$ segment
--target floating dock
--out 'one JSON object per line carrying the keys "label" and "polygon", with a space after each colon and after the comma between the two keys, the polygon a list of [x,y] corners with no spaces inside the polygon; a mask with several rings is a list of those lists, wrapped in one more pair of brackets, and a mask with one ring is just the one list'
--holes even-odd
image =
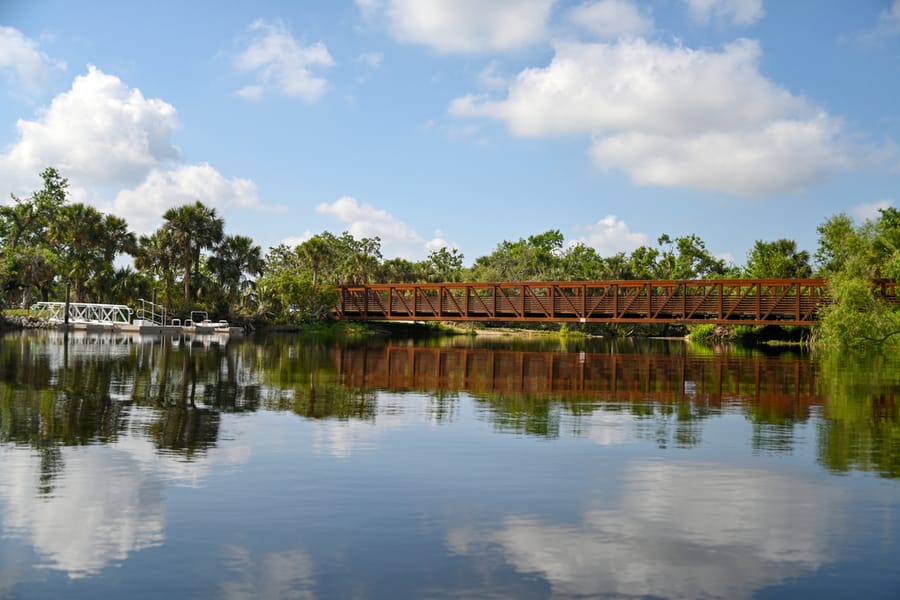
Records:
{"label": "floating dock", "polygon": [[119,332],[146,335],[176,335],[234,337],[244,336],[244,328],[231,326],[227,321],[210,321],[204,311],[193,311],[190,318],[183,322],[178,318],[168,319],[163,307],[141,299],[141,307],[137,312],[137,318],[132,319],[133,310],[125,305],[51,302],[39,302],[33,307],[35,311],[42,312],[50,323],[65,327],[67,322],[69,330],[96,332]]}

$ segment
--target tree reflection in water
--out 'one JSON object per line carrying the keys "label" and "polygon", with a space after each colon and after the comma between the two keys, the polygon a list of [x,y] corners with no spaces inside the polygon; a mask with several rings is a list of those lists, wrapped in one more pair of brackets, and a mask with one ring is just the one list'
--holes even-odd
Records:
{"label": "tree reflection in water", "polygon": [[703,440],[703,421],[722,414],[740,414],[753,423],[752,447],[763,453],[792,453],[797,427],[819,413],[819,459],[830,470],[868,469],[888,478],[900,474],[900,418],[897,401],[897,371],[885,357],[848,362],[841,357],[808,358],[708,354],[593,351],[571,352],[380,344],[348,344],[275,336],[257,341],[204,344],[194,340],[74,334],[65,353],[61,335],[24,333],[0,338],[0,439],[41,450],[45,486],[50,486],[61,461],[52,448],[114,442],[128,426],[131,407],[147,408],[152,417],[142,430],[158,449],[193,459],[217,443],[221,414],[259,410],[290,411],[307,419],[353,420],[374,423],[379,419],[379,392],[418,392],[426,397],[428,418],[438,424],[456,419],[461,393],[470,396],[497,431],[554,438],[562,434],[592,437],[616,413],[627,418],[639,438],[654,440],[660,448],[691,448]]}

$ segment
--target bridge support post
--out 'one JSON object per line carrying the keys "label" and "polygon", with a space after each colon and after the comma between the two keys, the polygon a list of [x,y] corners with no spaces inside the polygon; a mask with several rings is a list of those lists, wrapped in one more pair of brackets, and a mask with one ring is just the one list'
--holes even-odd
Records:
{"label": "bridge support post", "polygon": [[69,324],[69,318],[70,296],[70,292],[71,284],[67,282],[66,285],[66,291],[64,313],[64,323],[65,331],[68,332]]}

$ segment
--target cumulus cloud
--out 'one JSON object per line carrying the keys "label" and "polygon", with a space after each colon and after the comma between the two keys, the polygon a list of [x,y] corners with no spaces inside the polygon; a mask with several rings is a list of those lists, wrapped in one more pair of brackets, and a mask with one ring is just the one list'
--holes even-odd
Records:
{"label": "cumulus cloud", "polygon": [[[356,238],[377,237],[381,239],[384,256],[397,256],[409,259],[420,259],[427,248],[432,249],[434,241],[427,241],[406,224],[383,209],[379,209],[370,204],[358,202],[354,197],[344,196],[331,203],[322,203],[316,206],[316,211],[321,214],[331,216],[346,225],[346,230]],[[441,240],[442,247],[448,245]]]}
{"label": "cumulus cloud", "polygon": [[302,99],[308,102],[315,102],[326,93],[328,86],[327,81],[314,73],[312,69],[332,67],[335,63],[324,44],[320,42],[307,46],[302,46],[291,34],[282,23],[257,20],[248,28],[255,35],[248,47],[236,57],[235,64],[239,71],[254,73],[256,84],[246,86],[235,92],[246,99],[258,99],[273,93]]}
{"label": "cumulus cloud", "polygon": [[19,120],[16,125],[19,137],[8,153],[0,157],[0,170],[36,173],[51,164],[67,177],[99,184],[136,182],[151,168],[178,158],[179,153],[171,138],[178,125],[177,115],[173,106],[161,100],[145,98],[139,89],[129,87],[118,78],[90,66],[87,73],[76,77],[70,90],[56,96],[35,120]]}
{"label": "cumulus cloud", "polygon": [[392,36],[399,41],[428,46],[440,52],[453,53],[474,53],[513,49],[538,42],[546,38],[546,27],[550,12],[555,0],[494,0],[487,2],[480,0],[356,0],[356,4],[365,17],[371,20],[384,21]]}
{"label": "cumulus cloud", "polygon": [[65,70],[66,64],[52,59],[38,49],[38,44],[16,29],[11,27],[0,26],[0,70],[10,71],[18,81],[30,92],[36,92],[45,84],[54,70]]}
{"label": "cumulus cloud", "polygon": [[450,104],[450,112],[458,116],[491,118],[506,121],[514,134],[525,136],[544,136],[573,133],[591,135],[593,157],[599,169],[621,168],[638,184],[691,187],[751,197],[798,188],[816,181],[850,162],[842,140],[842,122],[770,81],[759,72],[760,47],[754,40],[739,40],[716,51],[655,44],[636,38],[610,43],[565,43],[557,45],[555,55],[549,66],[522,70],[510,85],[505,100],[472,95],[457,98]]}
{"label": "cumulus cloud", "polygon": [[247,179],[227,178],[207,163],[196,165],[185,165],[169,170],[152,170],[141,184],[135,188],[120,190],[109,209],[112,213],[126,217],[131,227],[139,233],[151,233],[160,223],[164,212],[172,207],[199,201],[220,211],[234,207],[253,207],[258,205],[258,196],[255,184]]}
{"label": "cumulus cloud", "polygon": [[576,228],[577,232],[583,230],[585,234],[578,236],[577,241],[593,248],[602,256],[610,256],[620,252],[629,252],[645,244],[648,238],[645,233],[632,232],[624,221],[620,220],[614,215],[608,215],[596,223]]}
{"label": "cumulus cloud", "polygon": [[70,200],[90,203],[125,218],[131,227],[140,233],[150,232],[160,221],[164,211],[173,206],[198,200],[216,209],[259,206],[255,184],[247,179],[227,178],[209,164],[184,164],[172,139],[179,123],[175,107],[160,99],[146,98],[139,89],[130,87],[118,78],[91,66],[85,74],[76,77],[70,90],[57,95],[33,120],[20,120],[17,124],[19,136],[5,155],[0,155],[0,178],[8,187],[7,192],[24,194],[38,186],[37,175],[49,164],[70,180]]}
{"label": "cumulus cloud", "polygon": [[879,210],[880,211],[894,206],[894,201],[890,199],[884,199],[871,203],[864,203],[853,207],[850,212],[858,221],[863,222],[869,220],[877,220],[880,216]]}
{"label": "cumulus cloud", "polygon": [[569,20],[583,29],[597,36],[608,39],[626,36],[639,36],[651,33],[655,27],[652,18],[641,12],[635,3],[629,0],[599,0],[601,1],[582,4],[574,9],[569,14]]}
{"label": "cumulus cloud", "polygon": [[747,26],[756,23],[765,15],[762,0],[684,0],[693,20],[701,24],[705,24],[712,20],[723,22],[729,22],[739,25]]}

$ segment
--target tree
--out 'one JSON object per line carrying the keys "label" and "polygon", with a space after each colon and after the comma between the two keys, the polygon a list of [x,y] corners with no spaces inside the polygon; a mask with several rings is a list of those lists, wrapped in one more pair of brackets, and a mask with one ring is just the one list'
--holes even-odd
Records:
{"label": "tree", "polygon": [[828,218],[819,228],[819,246],[816,256],[823,274],[829,278],[829,289],[832,302],[819,313],[822,323],[820,330],[822,340],[825,345],[839,347],[859,347],[886,343],[896,346],[900,343],[900,312],[877,295],[871,281],[883,271],[885,260],[894,255],[892,248],[897,214],[887,210],[875,221],[868,221],[857,227],[844,213]]}
{"label": "tree", "polygon": [[562,279],[587,281],[607,278],[606,264],[603,258],[599,256],[594,248],[581,243],[577,243],[570,246],[563,255],[561,264],[563,275]]}
{"label": "tree", "polygon": [[168,230],[179,252],[183,267],[184,303],[188,304],[191,300],[191,274],[199,269],[201,255],[202,251],[213,247],[222,240],[224,233],[224,221],[216,215],[216,210],[197,201],[193,205],[189,204],[171,208],[164,213],[163,217],[165,221],[164,227]]}
{"label": "tree", "polygon": [[504,241],[500,243],[491,255],[476,259],[472,269],[473,278],[482,281],[520,281],[561,279],[563,275],[562,259],[564,238],[558,230],[550,230],[543,233],[520,239],[514,242]]}
{"label": "tree", "polygon": [[428,280],[435,283],[442,282],[456,282],[460,281],[464,256],[456,247],[449,251],[446,246],[430,252],[425,263],[428,275]]}
{"label": "tree", "polygon": [[852,271],[861,276],[871,276],[868,264],[872,254],[872,247],[874,232],[874,227],[872,223],[867,223],[857,229],[851,218],[844,212],[829,218],[817,228],[819,246],[815,254],[815,260],[819,267],[820,274],[826,277],[842,272]]}
{"label": "tree", "polygon": [[811,277],[812,269],[809,263],[810,258],[809,251],[797,251],[797,246],[794,240],[782,238],[771,242],[757,240],[748,255],[744,273],[751,278],[802,278]]}
{"label": "tree", "polygon": [[86,300],[87,287],[91,287],[97,300],[104,299],[103,281],[112,273],[114,260],[119,253],[135,254],[136,250],[135,235],[128,231],[126,222],[120,217],[105,215],[93,207],[78,203],[59,208],[58,218],[53,221],[49,228],[49,237],[60,259],[60,271],[64,278],[73,284],[75,301],[82,302]]}
{"label": "tree", "polygon": [[50,225],[56,221],[59,212],[67,199],[68,180],[64,178],[53,167],[49,167],[40,174],[44,186],[25,199],[12,195],[13,204],[0,207],[0,244],[3,263],[3,288],[5,292],[22,291],[21,304],[25,308],[31,304],[32,291],[36,286],[47,292],[55,275],[56,259],[47,235]]}
{"label": "tree", "polygon": [[426,271],[425,261],[415,263],[406,259],[398,257],[383,261],[381,266],[379,278],[379,282],[384,283],[415,283],[426,279],[425,273]]}
{"label": "tree", "polygon": [[667,234],[663,234],[658,240],[658,244],[664,248],[663,252],[659,255],[654,277],[661,279],[698,279],[725,275],[726,266],[724,261],[715,257],[710,254],[701,238],[694,234],[678,237],[673,241]]}
{"label": "tree", "polygon": [[337,248],[336,239],[330,234],[326,232],[319,235],[315,235],[302,243],[297,248],[297,253],[300,258],[309,265],[312,270],[312,283],[314,286],[318,285],[320,272],[323,267],[333,267],[334,260]]}
{"label": "tree", "polygon": [[207,260],[207,265],[215,280],[222,290],[224,299],[230,308],[237,301],[243,309],[245,295],[254,286],[254,279],[262,273],[264,266],[261,254],[261,248],[253,243],[252,239],[246,236],[226,236],[216,249],[214,255]]}
{"label": "tree", "polygon": [[172,288],[174,284],[174,269],[177,257],[172,253],[175,243],[170,230],[162,227],[149,236],[140,236],[135,261],[135,265],[138,270],[150,274],[152,281],[160,281],[163,286],[165,304],[169,309],[172,305]]}

